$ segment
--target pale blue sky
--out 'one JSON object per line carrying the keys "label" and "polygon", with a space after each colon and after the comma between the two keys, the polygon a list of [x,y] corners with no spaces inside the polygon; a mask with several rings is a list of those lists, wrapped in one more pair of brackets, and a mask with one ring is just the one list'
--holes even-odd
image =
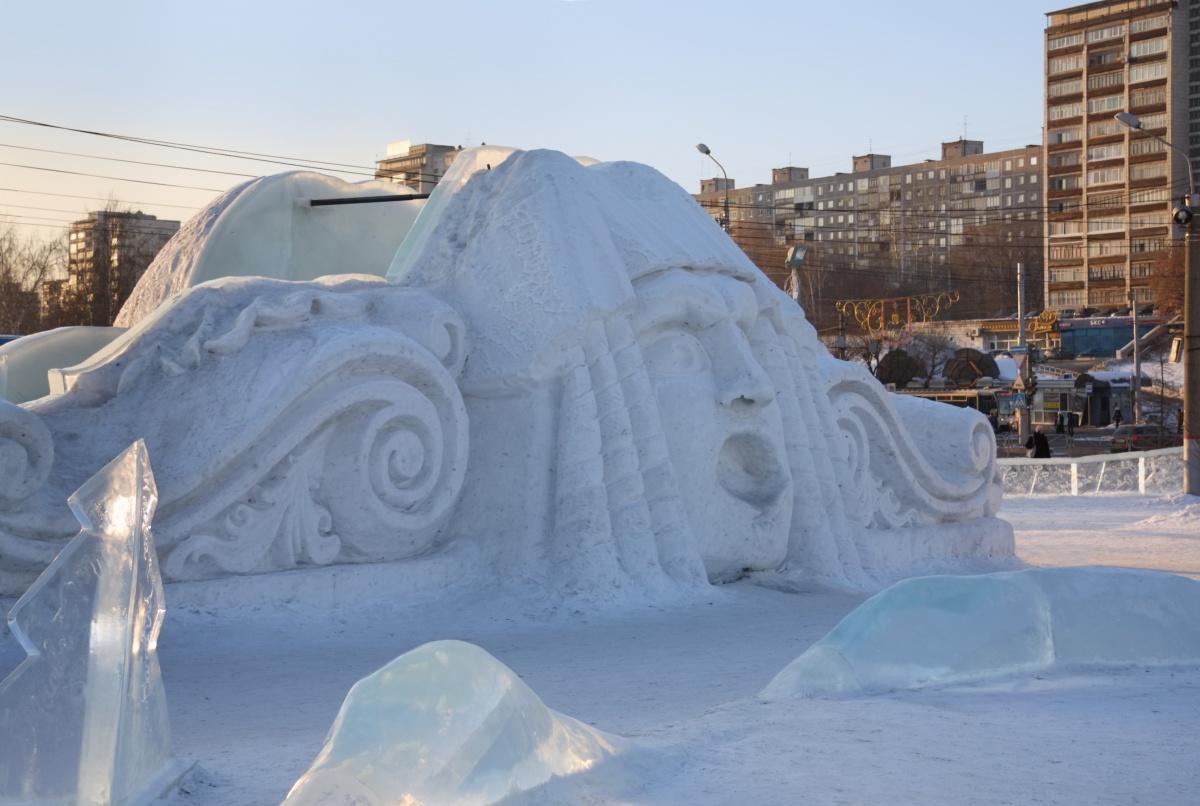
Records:
{"label": "pale blue sky", "polygon": [[[769,169],[790,162],[823,174],[848,169],[851,153],[882,152],[899,164],[936,156],[939,141],[959,136],[966,115],[969,135],[995,150],[1040,141],[1043,12],[1061,6],[1032,0],[867,2],[556,0],[384,2],[69,2],[0,2],[0,114],[134,135],[370,166],[391,140],[543,146],[604,159],[632,159],[656,166],[691,191],[715,170],[692,147],[706,141],[740,185],[769,180]],[[283,169],[0,123],[0,143],[254,173]],[[212,192],[138,185],[0,166],[0,186],[201,207]],[[0,148],[0,161],[214,188],[228,187],[236,178]],[[89,202],[0,191],[0,213],[67,218],[53,210],[83,210]],[[142,204],[150,212],[188,216],[187,210]]]}

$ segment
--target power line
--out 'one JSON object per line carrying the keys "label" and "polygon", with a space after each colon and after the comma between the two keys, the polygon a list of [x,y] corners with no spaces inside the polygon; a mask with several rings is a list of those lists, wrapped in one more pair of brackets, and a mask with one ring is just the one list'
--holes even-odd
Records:
{"label": "power line", "polygon": [[156,167],[232,176],[244,178],[257,178],[258,175],[170,164],[143,161],[74,152],[63,151],[4,143],[0,143],[0,147],[24,150],[59,155],[101,160]]}
{"label": "power line", "polygon": [[128,182],[174,188],[222,193],[228,188],[223,189],[183,185],[146,180],[101,175],[55,168],[0,162],[0,166],[12,167],[33,170],[80,176],[116,181]]}
{"label": "power line", "polygon": [[[0,122],[6,122],[64,131],[110,139],[221,157],[347,174],[375,177],[376,167],[322,160],[293,157],[212,146],[208,146],[91,130],[0,114]],[[436,183],[440,175],[421,172],[404,172],[420,176],[422,180],[431,179]]]}
{"label": "power line", "polygon": [[202,209],[193,205],[183,205],[160,202],[139,201],[116,199],[109,197],[100,197],[58,193],[5,187],[0,187],[0,191],[36,195],[41,195],[88,200],[105,201],[115,201],[132,205],[172,207],[196,211]]}

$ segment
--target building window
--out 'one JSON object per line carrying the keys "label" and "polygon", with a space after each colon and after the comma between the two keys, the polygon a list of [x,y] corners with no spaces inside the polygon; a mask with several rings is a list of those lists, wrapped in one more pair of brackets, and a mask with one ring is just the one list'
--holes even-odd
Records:
{"label": "building window", "polygon": [[1061,73],[1081,70],[1083,66],[1083,55],[1078,53],[1072,55],[1056,57],[1049,59],[1048,64],[1048,70],[1050,75],[1060,74]]}
{"label": "building window", "polygon": [[1164,61],[1159,61],[1151,63],[1135,65],[1130,67],[1129,74],[1129,83],[1135,83],[1165,78],[1168,76],[1168,64]]}
{"label": "building window", "polygon": [[1115,71],[1089,76],[1087,84],[1089,90],[1097,90],[1120,86],[1123,84],[1123,77],[1120,69]]}
{"label": "building window", "polygon": [[1152,39],[1139,41],[1131,44],[1130,49],[1130,58],[1137,58],[1164,53],[1167,51],[1167,40],[1165,36]]}
{"label": "building window", "polygon": [[[1131,21],[1129,30],[1131,35],[1166,27],[1168,22],[1168,15],[1163,14]],[[1195,13],[1196,9],[1194,6],[1191,12]]]}
{"label": "building window", "polygon": [[1079,127],[1068,127],[1066,128],[1051,129],[1049,132],[1049,145],[1055,145],[1072,142],[1077,142],[1081,139]]}
{"label": "building window", "polygon": [[1053,50],[1075,46],[1082,44],[1084,39],[1082,32],[1069,34],[1048,39],[1047,44],[1047,50]]}
{"label": "building window", "polygon": [[[1165,104],[1167,99],[1166,89],[1162,87],[1148,89],[1134,90],[1130,96],[1130,104],[1131,108],[1137,108]],[[1091,102],[1089,100],[1089,110],[1091,106]]]}
{"label": "building window", "polygon": [[1133,181],[1161,178],[1167,176],[1167,166],[1165,162],[1154,162],[1134,165],[1130,167],[1130,180]]}
{"label": "building window", "polygon": [[1089,99],[1087,105],[1088,113],[1092,114],[1115,111],[1123,109],[1124,105],[1124,94],[1115,95]]}
{"label": "building window", "polygon": [[1124,24],[1117,24],[1087,31],[1086,40],[1089,44],[1093,43],[1122,37],[1124,34]]}
{"label": "building window", "polygon": [[1089,171],[1087,175],[1087,181],[1088,185],[1096,185],[1122,182],[1124,179],[1123,167],[1117,167],[1107,168]]}
{"label": "building window", "polygon": [[1087,224],[1088,233],[1101,233],[1124,232],[1124,222],[1120,219],[1090,219]]}
{"label": "building window", "polygon": [[1087,151],[1087,157],[1088,161],[1095,161],[1120,158],[1123,157],[1123,144],[1118,142],[1109,144],[1089,147]]}
{"label": "building window", "polygon": [[[1078,117],[1082,114],[1082,105],[1077,102],[1074,103],[1062,104],[1049,107],[1048,112],[1048,119],[1051,121],[1061,120]],[[1089,100],[1089,108],[1092,102]]]}
{"label": "building window", "polygon": [[1077,307],[1083,305],[1084,293],[1083,289],[1068,289],[1070,290],[1050,291],[1050,306],[1059,308],[1072,307]]}

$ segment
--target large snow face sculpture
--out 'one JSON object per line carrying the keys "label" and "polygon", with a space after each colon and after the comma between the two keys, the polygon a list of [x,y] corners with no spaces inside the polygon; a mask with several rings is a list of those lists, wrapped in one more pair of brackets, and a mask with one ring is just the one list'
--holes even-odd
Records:
{"label": "large snow face sculpture", "polygon": [[69,393],[0,412],[0,464],[19,468],[13,479],[0,477],[0,592],[14,589],[47,563],[72,529],[62,502],[73,484],[139,435],[157,455],[163,502],[157,535],[167,577],[182,579],[337,563],[400,560],[455,544],[472,545],[485,575],[547,582],[570,592],[702,582],[753,570],[779,570],[819,581],[871,589],[916,572],[1012,557],[1011,527],[994,517],[1001,496],[990,426],[976,413],[888,394],[864,369],[832,359],[796,304],[772,284],[681,189],[650,168],[630,163],[582,164],[556,152],[489,150],[462,154],[425,206],[382,281],[351,277],[299,283],[228,277],[192,289],[163,305],[76,373]]}
{"label": "large snow face sculpture", "polygon": [[758,304],[748,278],[675,269],[646,277],[635,283],[638,304],[634,318],[639,343],[654,390],[671,460],[695,544],[711,577],[726,576],[746,567],[768,568],[782,563],[786,556],[793,490],[783,437],[782,420],[773,383],[753,351],[750,339],[758,318]]}
{"label": "large snow face sculpture", "polygon": [[819,580],[868,588],[927,567],[1012,556],[1011,529],[993,516],[1000,501],[990,429],[982,416],[923,401],[898,403],[865,371],[831,358],[796,304],[769,282],[681,189],[650,168],[625,162],[583,166],[554,152],[518,152],[482,171],[443,183],[415,228],[422,237],[402,245],[387,276],[392,282],[423,288],[462,312],[473,348],[459,383],[472,421],[472,452],[462,501],[448,529],[462,538],[491,532],[495,562],[522,573],[537,567],[568,589],[617,587],[629,580],[718,578],[742,571],[782,567]]}

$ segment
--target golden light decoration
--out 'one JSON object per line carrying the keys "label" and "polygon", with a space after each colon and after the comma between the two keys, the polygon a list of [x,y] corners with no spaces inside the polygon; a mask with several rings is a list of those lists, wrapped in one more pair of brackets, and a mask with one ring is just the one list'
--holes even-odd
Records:
{"label": "golden light decoration", "polygon": [[909,326],[914,322],[927,322],[935,319],[943,308],[947,308],[960,300],[959,291],[940,291],[931,293],[889,298],[859,299],[840,300],[835,303],[835,308],[842,316],[851,315],[858,326],[873,337],[890,331],[897,331]]}

